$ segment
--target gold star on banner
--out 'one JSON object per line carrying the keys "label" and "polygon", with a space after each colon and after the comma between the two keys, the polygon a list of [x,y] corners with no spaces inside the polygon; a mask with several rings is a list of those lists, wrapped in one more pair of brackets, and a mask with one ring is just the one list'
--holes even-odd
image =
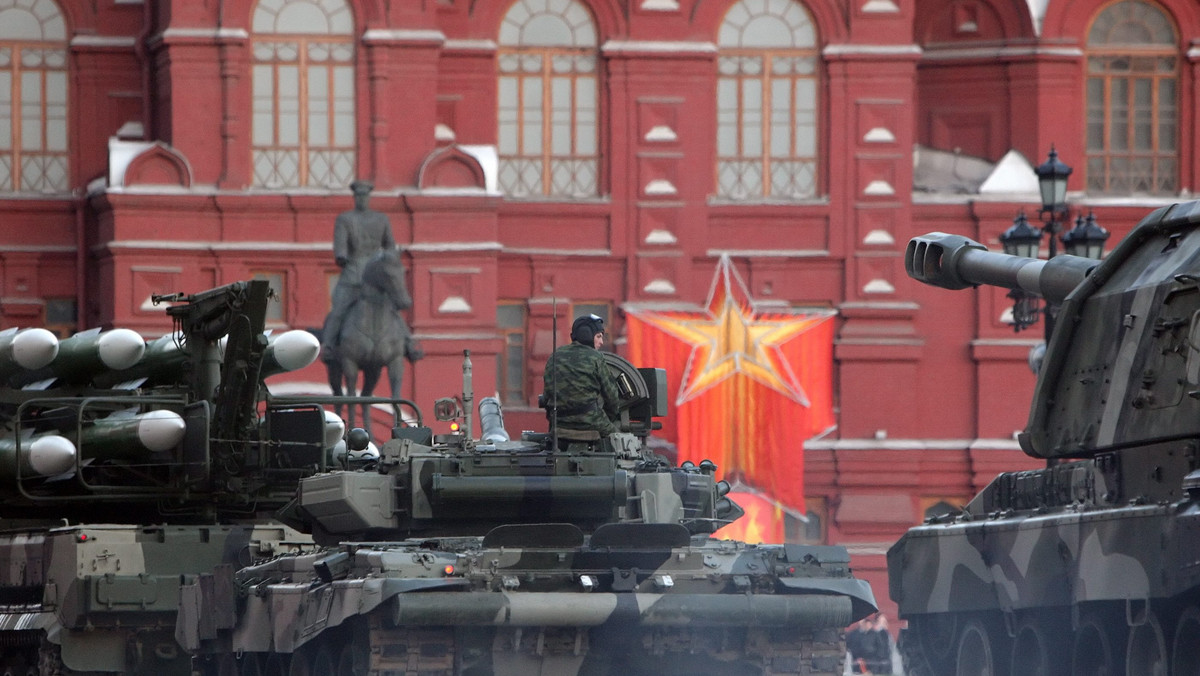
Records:
{"label": "gold star on banner", "polygon": [[806,392],[778,347],[828,317],[807,315],[761,314],[756,312],[745,285],[727,255],[721,257],[704,313],[645,313],[641,318],[647,323],[691,345],[693,349],[688,359],[676,404],[681,405],[738,373],[778,392],[806,407],[810,405]]}

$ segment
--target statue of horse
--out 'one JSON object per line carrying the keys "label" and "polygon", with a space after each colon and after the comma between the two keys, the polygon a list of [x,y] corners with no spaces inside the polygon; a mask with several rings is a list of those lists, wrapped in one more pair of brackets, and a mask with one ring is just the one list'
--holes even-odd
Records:
{"label": "statue of horse", "polygon": [[[396,250],[388,249],[373,256],[364,266],[358,295],[347,311],[338,336],[322,336],[323,353],[333,394],[340,396],[344,393],[348,396],[355,396],[359,372],[363,374],[361,396],[371,396],[386,366],[392,397],[399,399],[405,359],[415,361],[423,356],[413,340],[407,324],[399,312],[411,307],[412,301],[405,284],[405,269]],[[369,423],[369,407],[362,405],[363,427]],[[355,427],[355,406],[350,406],[348,426]]]}

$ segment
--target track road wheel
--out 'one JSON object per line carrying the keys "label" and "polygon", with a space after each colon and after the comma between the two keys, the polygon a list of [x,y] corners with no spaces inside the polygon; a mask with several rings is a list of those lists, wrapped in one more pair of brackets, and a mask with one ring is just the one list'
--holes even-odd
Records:
{"label": "track road wheel", "polygon": [[1068,646],[1063,638],[1049,628],[1054,624],[1029,617],[1018,625],[1011,653],[1011,673],[1015,676],[1058,676],[1066,672],[1069,666]]}
{"label": "track road wheel", "polygon": [[239,676],[262,676],[262,659],[260,655],[256,653],[247,653],[239,660]]}
{"label": "track road wheel", "polygon": [[319,676],[330,676],[335,674],[336,663],[334,653],[328,641],[322,639],[312,658],[311,669],[313,674]]}
{"label": "track road wheel", "polygon": [[336,669],[333,673],[337,676],[362,676],[363,670],[355,670],[355,659],[354,654],[355,648],[351,643],[347,643],[341,649],[337,657]]}
{"label": "track road wheel", "polygon": [[1173,643],[1171,676],[1200,676],[1200,608],[1192,606],[1184,611],[1176,626]]}
{"label": "track road wheel", "polygon": [[1151,610],[1147,610],[1145,621],[1141,624],[1130,628],[1126,646],[1126,673],[1150,676],[1167,676],[1169,658],[1162,628],[1156,614]]}
{"label": "track road wheel", "polygon": [[29,663],[24,654],[14,654],[4,660],[4,665],[3,676],[37,676],[37,670]]}
{"label": "track road wheel", "polygon": [[329,672],[314,671],[312,659],[313,652],[311,643],[293,652],[286,671],[287,676],[323,676]]}
{"label": "track road wheel", "polygon": [[271,653],[266,658],[263,667],[263,672],[264,676],[289,676],[289,661],[288,656],[278,653]]}
{"label": "track road wheel", "polygon": [[995,649],[994,640],[985,623],[977,619],[971,619],[964,624],[959,636],[954,672],[956,676],[999,676],[1000,672],[998,664],[999,652]]}
{"label": "track road wheel", "polygon": [[905,673],[911,676],[940,676],[952,670],[955,656],[956,634],[960,622],[958,617],[951,613],[940,613],[909,618],[909,627],[903,632],[898,646],[904,661]]}
{"label": "track road wheel", "polygon": [[228,653],[223,654],[213,655],[206,657],[201,664],[202,668],[201,672],[206,676],[240,676],[240,666],[235,655]]}
{"label": "track road wheel", "polygon": [[[1071,676],[1119,676],[1124,673],[1124,666],[1117,648],[1117,644],[1108,627],[1118,623],[1102,615],[1092,614],[1084,617],[1075,633],[1072,656]],[[1121,619],[1120,624],[1121,639],[1124,639],[1125,623]]]}
{"label": "track road wheel", "polygon": [[43,637],[38,653],[37,673],[41,676],[100,676],[102,672],[80,672],[69,669],[62,663],[60,647]]}

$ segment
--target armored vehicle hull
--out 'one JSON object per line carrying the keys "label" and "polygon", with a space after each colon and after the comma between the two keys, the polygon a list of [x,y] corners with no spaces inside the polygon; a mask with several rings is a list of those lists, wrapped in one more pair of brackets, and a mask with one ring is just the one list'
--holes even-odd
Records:
{"label": "armored vehicle hull", "polygon": [[966,238],[936,233],[912,240],[906,259],[910,276],[949,289],[984,283],[1023,289],[1061,307],[1040,371],[1029,421],[1019,440],[1027,455],[1048,460],[1045,469],[1001,474],[959,514],[939,517],[909,531],[888,553],[890,592],[908,626],[902,646],[910,674],[1045,674],[1200,674],[1200,403],[1200,227],[1200,202],[1162,208],[1144,219],[1103,263],[1066,256],[1043,262],[991,253]]}
{"label": "armored vehicle hull", "polygon": [[[487,537],[348,544],[314,554],[283,558],[187,588],[196,617],[215,616],[215,627],[182,640],[189,649],[199,650],[206,674],[256,673],[270,664],[287,674],[410,674],[516,675],[635,674],[842,674],[845,649],[840,629],[873,609],[868,588],[849,576],[844,549],[823,547],[759,546],[702,538],[692,541],[684,530],[632,523],[606,526],[587,537],[569,523],[501,528]],[[225,599],[203,591],[233,588],[244,591],[236,618]]]}
{"label": "armored vehicle hull", "polygon": [[[185,581],[177,637],[210,675],[274,673],[355,676],[427,675],[484,676],[643,674],[713,675],[841,674],[845,659],[844,627],[876,610],[870,587],[850,574],[848,553],[841,547],[748,544],[710,538],[713,531],[741,515],[711,462],[673,467],[649,451],[644,438],[664,410],[664,375],[660,369],[635,369],[619,356],[606,355],[622,394],[621,433],[606,439],[526,433],[520,441],[508,440],[495,399],[479,402],[484,443],[463,434],[434,437],[428,428],[400,427],[380,449],[378,459],[358,469],[323,473],[304,479],[289,514],[325,548],[317,552],[286,556],[241,570],[225,567]],[[469,358],[465,361],[463,401],[470,401]]]}
{"label": "armored vehicle hull", "polygon": [[[483,442],[466,433],[435,436],[412,403],[390,399],[270,396],[263,378],[315,360],[319,345],[305,332],[263,333],[269,286],[259,280],[164,299],[177,331],[148,343],[132,331],[87,332],[63,341],[42,330],[0,332],[0,671],[3,676],[120,674],[145,676],[338,674],[342,676],[576,674],[839,674],[844,653],[843,627],[876,609],[869,586],[851,576],[844,548],[754,545],[710,539],[715,530],[741,515],[711,462],[674,468],[649,451],[644,439],[665,412],[664,373],[608,356],[622,395],[621,434],[605,440],[558,431],[508,441],[495,399],[480,402]],[[375,449],[366,430],[350,430],[328,408],[359,403],[389,403],[396,412],[391,438]],[[461,415],[460,402],[441,400],[435,410]],[[471,401],[467,359],[462,403]],[[414,420],[402,424],[399,407],[410,407]]]}

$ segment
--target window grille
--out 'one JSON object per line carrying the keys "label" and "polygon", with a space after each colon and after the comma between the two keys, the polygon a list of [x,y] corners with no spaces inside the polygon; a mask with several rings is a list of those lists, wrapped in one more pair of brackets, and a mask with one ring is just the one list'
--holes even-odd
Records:
{"label": "window grille", "polygon": [[270,188],[307,187],[344,188],[355,178],[356,153],[354,24],[350,11],[342,0],[261,0],[254,14],[252,133],[253,182],[256,186]]}
{"label": "window grille", "polygon": [[814,197],[818,192],[817,117],[819,78],[819,54],[814,26],[806,10],[792,0],[741,1],[729,10],[720,28],[718,40],[716,196],[733,200],[794,200]]}
{"label": "window grille", "polygon": [[58,193],[69,191],[67,100],[68,96],[67,43],[65,23],[57,5],[51,0],[0,0],[0,191],[17,192]]}
{"label": "window grille", "polygon": [[1173,194],[1179,191],[1179,170],[1179,47],[1175,29],[1167,15],[1155,6],[1139,0],[1126,0],[1109,6],[1096,17],[1088,34],[1086,94],[1086,177],[1088,192],[1106,194]]}
{"label": "window grille", "polygon": [[498,72],[498,128],[499,184],[505,195],[521,198],[559,197],[576,198],[598,195],[597,71],[598,63],[595,27],[586,9],[574,0],[519,0],[506,14],[499,33]]}

